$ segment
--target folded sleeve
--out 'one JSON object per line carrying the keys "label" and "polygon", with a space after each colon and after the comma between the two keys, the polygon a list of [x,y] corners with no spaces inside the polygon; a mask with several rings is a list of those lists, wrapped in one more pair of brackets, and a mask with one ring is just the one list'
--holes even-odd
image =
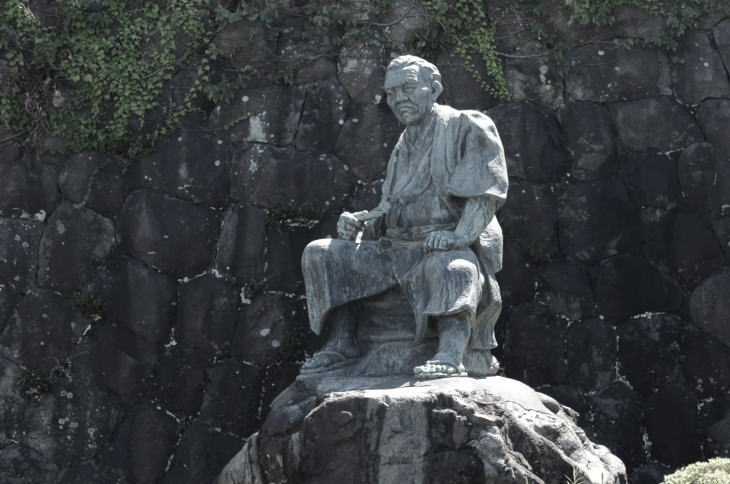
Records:
{"label": "folded sleeve", "polygon": [[456,122],[454,135],[458,152],[448,180],[447,191],[449,195],[462,198],[469,198],[487,196],[495,200],[498,208],[502,206],[507,196],[508,181],[504,150],[495,126],[489,117],[477,111],[463,111]]}

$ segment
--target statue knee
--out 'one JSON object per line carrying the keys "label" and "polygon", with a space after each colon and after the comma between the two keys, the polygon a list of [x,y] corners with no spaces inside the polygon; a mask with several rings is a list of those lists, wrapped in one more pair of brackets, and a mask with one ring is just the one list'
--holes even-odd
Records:
{"label": "statue knee", "polygon": [[449,262],[446,268],[447,272],[452,275],[458,274],[472,280],[477,280],[479,276],[479,269],[475,263],[466,259],[454,259]]}
{"label": "statue knee", "polygon": [[304,268],[317,263],[327,256],[332,239],[319,239],[309,243],[305,248],[302,255],[302,264]]}

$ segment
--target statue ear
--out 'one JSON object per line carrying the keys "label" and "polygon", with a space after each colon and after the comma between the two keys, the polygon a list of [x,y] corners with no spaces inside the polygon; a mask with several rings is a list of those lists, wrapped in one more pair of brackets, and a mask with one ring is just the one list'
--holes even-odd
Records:
{"label": "statue ear", "polygon": [[431,87],[432,99],[434,102],[436,101],[443,91],[443,87],[441,83],[437,80],[433,80]]}

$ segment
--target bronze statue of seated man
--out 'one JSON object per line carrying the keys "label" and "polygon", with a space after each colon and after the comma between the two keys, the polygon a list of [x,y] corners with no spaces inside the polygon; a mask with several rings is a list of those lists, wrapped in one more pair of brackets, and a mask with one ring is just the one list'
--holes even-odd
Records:
{"label": "bronze statue of seated man", "polygon": [[419,344],[430,332],[439,338],[434,355],[411,368],[416,378],[429,379],[453,376],[483,376],[496,373],[499,366],[489,351],[495,347],[494,326],[501,310],[501,299],[495,276],[502,263],[502,232],[494,214],[505,202],[508,183],[503,149],[495,126],[487,116],[477,111],[461,111],[435,103],[443,89],[437,68],[423,59],[412,56],[402,56],[393,60],[387,68],[384,86],[389,107],[405,128],[389,159],[380,203],[374,210],[341,214],[338,223],[338,238],[317,240],[306,246],[302,261],[311,330],[318,334],[326,329],[330,335],[324,347],[303,363],[302,374],[325,374],[346,368],[362,357],[358,336],[358,313],[353,303],[396,288],[405,296],[414,319],[413,345]]}

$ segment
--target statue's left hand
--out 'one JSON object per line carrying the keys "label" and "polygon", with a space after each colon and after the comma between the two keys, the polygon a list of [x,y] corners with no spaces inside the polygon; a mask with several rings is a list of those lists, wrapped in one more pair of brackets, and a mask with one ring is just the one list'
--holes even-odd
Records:
{"label": "statue's left hand", "polygon": [[456,234],[450,231],[437,231],[429,234],[425,241],[424,246],[427,251],[436,250],[447,251],[445,250],[463,249],[469,244]]}

